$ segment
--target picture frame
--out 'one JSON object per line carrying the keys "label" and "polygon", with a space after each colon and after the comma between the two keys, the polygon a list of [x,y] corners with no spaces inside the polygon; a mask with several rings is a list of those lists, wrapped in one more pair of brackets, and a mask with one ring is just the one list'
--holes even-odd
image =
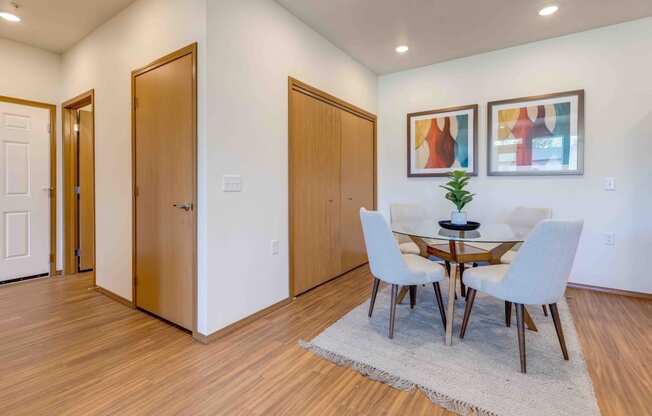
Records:
{"label": "picture frame", "polygon": [[407,177],[444,177],[454,170],[465,170],[470,176],[477,176],[478,172],[477,164],[478,158],[478,104],[473,104],[407,114]]}
{"label": "picture frame", "polygon": [[537,176],[584,175],[584,90],[571,91],[488,102],[487,107],[487,176]]}

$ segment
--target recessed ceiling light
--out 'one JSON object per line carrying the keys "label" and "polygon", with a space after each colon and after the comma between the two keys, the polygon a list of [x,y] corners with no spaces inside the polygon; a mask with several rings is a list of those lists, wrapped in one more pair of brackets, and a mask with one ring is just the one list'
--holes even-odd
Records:
{"label": "recessed ceiling light", "polygon": [[406,53],[409,49],[409,47],[405,45],[402,45],[395,48],[396,52],[400,54]]}
{"label": "recessed ceiling light", "polygon": [[20,22],[21,20],[19,17],[11,13],[7,12],[0,12],[0,18],[2,18],[7,21],[12,22]]}
{"label": "recessed ceiling light", "polygon": [[557,12],[559,8],[557,5],[551,5],[543,8],[539,11],[539,15],[542,16],[549,16]]}

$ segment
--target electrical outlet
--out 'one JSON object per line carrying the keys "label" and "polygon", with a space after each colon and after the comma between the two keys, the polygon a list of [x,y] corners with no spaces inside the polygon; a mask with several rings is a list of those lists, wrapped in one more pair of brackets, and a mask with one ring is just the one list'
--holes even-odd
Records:
{"label": "electrical outlet", "polygon": [[615,246],[615,233],[611,232],[606,232],[608,233],[604,233],[604,244],[608,246]]}
{"label": "electrical outlet", "polygon": [[604,180],[604,190],[609,191],[614,191],[616,188],[615,182],[615,178],[611,177],[605,177]]}
{"label": "electrical outlet", "polygon": [[280,242],[277,240],[272,240],[271,243],[271,254],[274,255],[278,255],[280,250]]}

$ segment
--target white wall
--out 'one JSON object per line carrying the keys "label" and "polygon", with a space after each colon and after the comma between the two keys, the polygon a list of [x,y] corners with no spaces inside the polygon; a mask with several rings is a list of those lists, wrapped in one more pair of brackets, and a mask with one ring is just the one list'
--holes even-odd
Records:
{"label": "white wall", "polygon": [[[376,110],[376,76],[330,43],[271,0],[224,0],[208,3],[208,79],[207,147],[201,156],[205,162],[206,197],[199,211],[205,214],[202,223],[206,224],[203,261],[201,265],[199,331],[207,334],[288,297],[288,206],[287,77],[292,76],[372,112]],[[221,179],[224,174],[241,174],[243,179],[243,193],[221,193]],[[270,245],[273,239],[280,240],[282,249],[279,256],[271,256]]]}
{"label": "white wall", "polygon": [[10,40],[0,38],[0,56],[2,56],[2,65],[0,65],[0,95],[32,100],[56,105],[59,99],[60,63],[61,59],[60,55]]}
{"label": "white wall", "polygon": [[[516,205],[552,207],[557,218],[584,218],[585,228],[571,278],[573,282],[652,293],[652,278],[649,272],[648,257],[652,251],[652,193],[650,189],[652,168],[652,17],[641,20],[484,54],[385,76],[379,77],[379,194],[381,207],[386,213],[391,202],[415,202],[437,205],[444,216],[451,210],[438,186],[443,179],[407,179],[406,174],[406,113],[473,103],[480,103],[479,120],[479,177],[472,180],[472,188],[478,195],[469,208],[470,217],[483,221],[499,221]],[[585,175],[578,177],[486,177],[486,105],[487,101],[570,90],[585,89]],[[617,190],[611,193],[603,190],[603,177],[616,177]],[[608,247],[603,244],[603,232],[616,232],[616,247]]]}
{"label": "white wall", "polygon": [[[0,66],[0,95],[42,102],[57,105],[59,101],[61,56],[57,54],[6,39],[0,39],[0,55],[2,59]],[[61,152],[60,141],[61,143],[60,107],[57,107],[57,159],[58,163],[57,180],[57,269],[62,270],[62,211]]]}
{"label": "white wall", "polygon": [[130,77],[132,71],[162,56],[195,42],[199,42],[199,76],[198,131],[200,148],[204,145],[205,135],[204,127],[205,107],[204,103],[205,79],[205,0],[139,0],[96,30],[74,47],[64,54],[62,68],[63,84],[61,99],[66,100],[90,89],[95,89],[96,108],[96,148],[96,268],[97,284],[127,299],[132,299],[132,226],[131,165],[131,130]]}

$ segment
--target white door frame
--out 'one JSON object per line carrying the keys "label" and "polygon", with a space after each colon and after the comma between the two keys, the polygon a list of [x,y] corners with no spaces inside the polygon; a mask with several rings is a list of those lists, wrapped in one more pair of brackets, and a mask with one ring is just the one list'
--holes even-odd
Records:
{"label": "white door frame", "polygon": [[53,276],[57,274],[56,265],[57,241],[56,225],[57,223],[57,184],[56,180],[57,176],[56,139],[56,133],[57,129],[56,122],[56,105],[12,97],[4,96],[0,95],[0,102],[45,109],[49,110],[50,149],[50,234],[50,256],[49,260],[50,264],[49,272],[49,276]]}

